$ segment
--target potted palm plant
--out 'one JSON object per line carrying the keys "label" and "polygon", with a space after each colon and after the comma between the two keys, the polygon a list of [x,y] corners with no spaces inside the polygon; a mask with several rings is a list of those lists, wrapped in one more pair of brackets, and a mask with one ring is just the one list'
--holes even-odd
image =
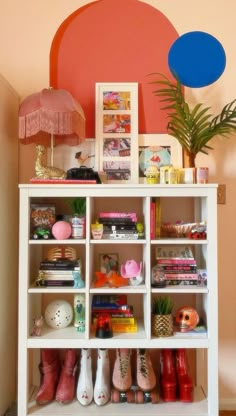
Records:
{"label": "potted palm plant", "polygon": [[201,103],[196,104],[192,109],[186,101],[183,90],[183,86],[177,76],[173,82],[164,75],[159,73],[153,73],[152,75],[158,75],[158,79],[150,83],[159,85],[159,88],[153,91],[154,95],[161,97],[161,102],[165,103],[162,109],[167,111],[168,122],[167,127],[167,131],[179,141],[189,161],[189,167],[195,167],[195,161],[196,155],[200,152],[207,154],[210,149],[209,143],[216,135],[227,136],[236,130],[236,99],[224,106],[219,114],[213,117],[209,110],[211,109]]}
{"label": "potted palm plant", "polygon": [[165,337],[173,335],[173,320],[172,311],[174,306],[172,300],[170,296],[158,296],[153,299],[152,306],[152,310],[151,325],[152,335],[159,337]]}

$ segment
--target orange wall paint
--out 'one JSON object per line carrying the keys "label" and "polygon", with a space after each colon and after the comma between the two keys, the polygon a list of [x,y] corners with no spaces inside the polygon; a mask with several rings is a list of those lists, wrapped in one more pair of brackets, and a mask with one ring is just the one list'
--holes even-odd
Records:
{"label": "orange wall paint", "polygon": [[149,5],[137,0],[100,0],[80,8],[66,19],[59,28],[52,43],[50,57],[50,85],[56,88],[64,88],[70,91],[81,104],[85,112],[86,118],[86,137],[95,137],[95,82],[139,82],[139,133],[161,133],[166,131],[166,120],[165,113],[160,110],[160,105],[157,98],[152,93],[154,86],[149,84],[154,78],[147,75],[153,72],[169,73],[167,61],[167,56],[170,46],[178,36],[177,32],[171,23],[161,12]]}

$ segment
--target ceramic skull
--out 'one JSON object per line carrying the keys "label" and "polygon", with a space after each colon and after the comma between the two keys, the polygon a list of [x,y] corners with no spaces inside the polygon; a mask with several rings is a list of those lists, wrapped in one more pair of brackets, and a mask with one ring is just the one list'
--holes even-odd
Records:
{"label": "ceramic skull", "polygon": [[191,330],[195,328],[199,321],[199,316],[197,312],[193,307],[189,306],[182,306],[177,310],[175,320],[176,324],[178,328],[181,332],[186,332]]}

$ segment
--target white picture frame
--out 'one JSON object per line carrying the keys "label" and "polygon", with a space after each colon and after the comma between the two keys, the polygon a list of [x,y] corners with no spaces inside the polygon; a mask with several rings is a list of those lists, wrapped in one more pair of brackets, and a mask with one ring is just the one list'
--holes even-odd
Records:
{"label": "white picture frame", "polygon": [[102,172],[105,183],[121,184],[138,183],[139,174],[138,173],[138,83],[133,82],[131,83],[96,83],[96,139],[98,144],[99,172]]}
{"label": "white picture frame", "polygon": [[145,180],[145,176],[144,172],[147,167],[151,165],[156,166],[158,169],[162,166],[171,165],[175,168],[183,168],[183,152],[182,147],[179,143],[177,139],[172,136],[168,134],[139,134],[139,154],[138,158],[139,176],[139,182],[144,184]]}

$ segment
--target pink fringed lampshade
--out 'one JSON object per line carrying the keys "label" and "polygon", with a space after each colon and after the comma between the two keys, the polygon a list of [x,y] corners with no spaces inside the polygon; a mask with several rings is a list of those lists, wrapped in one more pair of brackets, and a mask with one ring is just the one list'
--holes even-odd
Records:
{"label": "pink fringed lampshade", "polygon": [[53,89],[49,88],[33,94],[24,99],[21,104],[19,110],[19,138],[23,144],[35,143],[47,146],[52,146],[52,139],[54,145],[65,143],[72,146],[80,144],[85,138],[85,117],[84,112],[81,106],[68,91],[61,89]]}

